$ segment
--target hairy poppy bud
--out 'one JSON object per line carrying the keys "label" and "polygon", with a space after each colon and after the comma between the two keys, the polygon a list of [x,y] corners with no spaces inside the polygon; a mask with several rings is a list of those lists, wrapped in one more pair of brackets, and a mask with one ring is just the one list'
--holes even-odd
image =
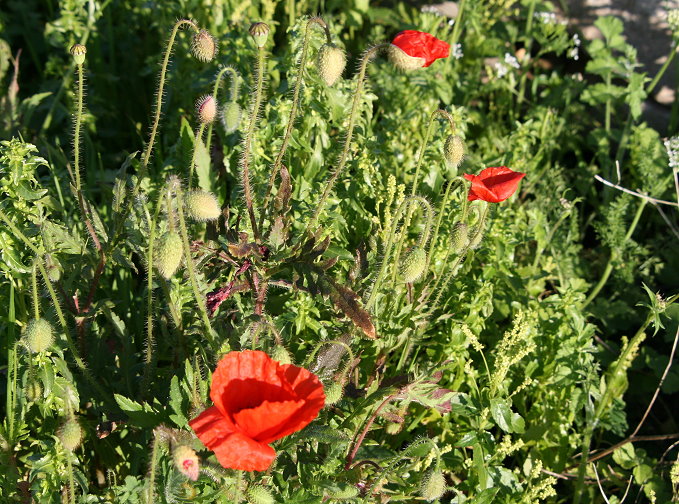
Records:
{"label": "hairy poppy bud", "polygon": [[27,383],[24,391],[26,398],[31,402],[35,402],[41,397],[43,393],[43,389],[40,381],[32,377]]}
{"label": "hairy poppy bud", "polygon": [[423,274],[427,259],[425,251],[420,246],[414,246],[407,254],[403,260],[401,266],[401,276],[404,282],[408,283],[412,283],[418,280]]}
{"label": "hairy poppy bud", "polygon": [[59,281],[61,277],[62,269],[60,263],[56,260],[49,254],[45,254],[45,267],[47,272],[47,276],[49,281],[54,283]]}
{"label": "hairy poppy bud", "polygon": [[85,45],[79,44],[75,44],[70,48],[70,52],[73,57],[75,63],[80,66],[84,63],[87,50]]}
{"label": "hairy poppy bud", "polygon": [[444,476],[440,470],[430,470],[421,482],[420,490],[420,494],[426,501],[432,501],[442,497],[446,489],[446,484]]}
{"label": "hairy poppy bud", "polygon": [[48,321],[42,318],[38,318],[29,321],[24,331],[23,338],[26,345],[32,353],[38,353],[43,352],[49,348],[54,342],[54,337],[52,327]]}
{"label": "hairy poppy bud", "polygon": [[282,364],[291,364],[292,360],[290,355],[288,351],[284,346],[280,345],[276,345],[273,350],[271,356],[272,360],[276,361]]}
{"label": "hairy poppy bud", "polygon": [[201,30],[193,36],[191,48],[192,54],[201,61],[208,62],[212,60],[216,55],[218,47],[215,39],[205,30]]}
{"label": "hairy poppy bud", "polygon": [[444,146],[444,156],[447,163],[452,167],[457,168],[464,158],[465,148],[463,140],[458,135],[449,135],[446,140]]}
{"label": "hairy poppy bud", "polygon": [[223,106],[221,117],[223,126],[227,135],[234,132],[239,128],[242,113],[241,108],[237,102],[228,102]]}
{"label": "hairy poppy bud", "polygon": [[258,48],[262,48],[266,44],[268,36],[270,30],[269,26],[265,23],[261,22],[256,22],[251,25],[249,32]]}
{"label": "hairy poppy bud", "polygon": [[200,465],[199,459],[195,451],[187,445],[180,445],[173,450],[173,461],[177,469],[188,478],[193,481],[197,481],[199,475]]}
{"label": "hairy poppy bud", "polygon": [[272,495],[267,489],[260,485],[256,485],[249,488],[247,492],[247,499],[249,503],[254,504],[275,504],[276,501]]}
{"label": "hairy poppy bud", "polygon": [[211,95],[204,95],[196,101],[196,111],[199,119],[201,123],[208,124],[212,123],[215,119],[217,114],[217,104],[215,98]]}
{"label": "hairy poppy bud", "polygon": [[465,247],[468,243],[469,240],[468,235],[468,228],[467,223],[459,222],[454,225],[451,235],[451,242],[452,250],[456,253],[460,253]]}
{"label": "hairy poppy bud", "polygon": [[189,216],[193,219],[201,222],[212,221],[218,219],[221,213],[220,206],[215,195],[209,192],[200,190],[194,190],[189,193],[186,199],[186,206]]}
{"label": "hairy poppy bud", "polygon": [[155,265],[159,273],[166,279],[170,279],[176,272],[181,262],[183,255],[183,244],[181,238],[177,232],[173,231],[169,231],[160,238],[155,256]]}
{"label": "hairy poppy bud", "polygon": [[69,451],[73,451],[80,446],[83,436],[82,428],[79,422],[74,418],[70,418],[59,428],[58,437],[64,447]]}
{"label": "hairy poppy bud", "polygon": [[482,240],[483,236],[483,232],[479,230],[479,232],[475,232],[472,236],[469,243],[469,247],[470,249],[474,249],[478,248]]}
{"label": "hairy poppy bud", "polygon": [[319,73],[322,79],[328,86],[332,86],[341,77],[346,65],[346,58],[343,50],[332,44],[324,44],[319,50],[316,63]]}
{"label": "hairy poppy bud", "polygon": [[334,382],[325,388],[326,399],[325,402],[326,405],[333,405],[339,402],[342,398],[344,392],[344,388],[342,384],[338,382]]}

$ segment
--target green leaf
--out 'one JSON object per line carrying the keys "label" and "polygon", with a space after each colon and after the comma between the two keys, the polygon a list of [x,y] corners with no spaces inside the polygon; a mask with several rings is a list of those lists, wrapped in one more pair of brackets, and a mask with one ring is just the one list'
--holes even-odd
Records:
{"label": "green leaf", "polygon": [[496,398],[491,400],[490,408],[491,414],[497,425],[504,431],[510,433],[515,432],[520,433],[524,431],[525,427],[525,423],[522,417],[517,413],[512,412],[511,408],[507,401],[499,398]]}
{"label": "green leaf", "polygon": [[131,423],[139,427],[146,428],[156,427],[161,421],[159,413],[146,403],[140,404],[119,394],[114,394],[115,399],[122,411],[127,414]]}
{"label": "green leaf", "polygon": [[210,192],[215,192],[216,184],[216,173],[212,173],[211,169],[210,156],[203,141],[199,137],[195,144],[196,153],[195,156],[195,163],[196,173],[198,177],[198,184],[200,188]]}

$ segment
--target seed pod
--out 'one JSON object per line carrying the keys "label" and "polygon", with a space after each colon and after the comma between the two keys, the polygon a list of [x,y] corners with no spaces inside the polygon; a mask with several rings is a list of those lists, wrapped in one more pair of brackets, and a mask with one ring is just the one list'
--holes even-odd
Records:
{"label": "seed pod", "polygon": [[457,169],[464,157],[465,151],[464,141],[458,135],[449,135],[446,140],[444,146],[444,156],[447,164],[451,167]]}
{"label": "seed pod", "polygon": [[401,277],[405,283],[412,283],[417,281],[423,274],[427,259],[425,251],[420,246],[415,246],[407,253],[401,264]]}
{"label": "seed pod", "polygon": [[45,267],[47,272],[47,276],[49,281],[54,283],[59,281],[61,277],[62,269],[60,263],[49,254],[45,254]]}
{"label": "seed pod", "polygon": [[199,459],[195,451],[187,445],[180,445],[173,450],[173,461],[177,469],[188,478],[193,481],[197,481],[199,475],[200,465]]}
{"label": "seed pod", "polygon": [[181,238],[177,232],[173,231],[169,231],[162,236],[158,242],[158,247],[155,254],[155,265],[159,273],[166,279],[170,279],[176,272],[181,262],[183,255],[183,244]]}
{"label": "seed pod", "polygon": [[81,444],[83,436],[83,432],[79,422],[74,418],[70,418],[59,428],[58,437],[64,447],[65,448],[70,451],[74,451]]}
{"label": "seed pod", "polygon": [[342,384],[338,382],[332,382],[329,386],[325,388],[325,406],[333,405],[339,402],[342,398],[344,392],[344,388]]}
{"label": "seed pod", "polygon": [[28,381],[25,388],[24,393],[29,402],[35,402],[40,399],[43,393],[43,389],[41,383],[38,379],[33,378]]}
{"label": "seed pod", "polygon": [[273,350],[271,354],[271,358],[276,361],[280,362],[282,364],[291,364],[292,360],[290,355],[288,351],[284,346],[280,345],[276,345]]}
{"label": "seed pod", "polygon": [[420,495],[427,501],[431,501],[441,498],[445,492],[446,488],[445,479],[441,471],[432,469],[423,479],[420,486]]}
{"label": "seed pod", "polygon": [[211,95],[204,95],[196,101],[195,107],[197,115],[201,123],[208,124],[212,123],[215,119],[217,115],[217,104],[215,98]]}
{"label": "seed pod", "polygon": [[465,247],[468,243],[469,239],[468,234],[468,227],[466,223],[462,222],[459,222],[454,225],[451,235],[451,245],[453,252],[457,253],[459,254]]}
{"label": "seed pod", "polygon": [[216,40],[205,30],[201,30],[193,36],[191,50],[194,56],[201,61],[208,62],[212,60],[216,55],[218,48]]}
{"label": "seed pod", "polygon": [[73,57],[75,63],[79,66],[83,64],[85,60],[85,56],[87,51],[86,46],[79,44],[75,44],[70,48],[70,52]]}
{"label": "seed pod", "polygon": [[29,321],[24,331],[23,338],[26,345],[32,353],[38,353],[43,352],[49,348],[54,342],[54,337],[52,327],[48,321],[42,318],[38,318]]}
{"label": "seed pod", "polygon": [[186,198],[186,208],[189,215],[194,220],[202,222],[211,221],[218,219],[221,213],[221,209],[219,204],[215,195],[209,192],[200,190],[194,190],[189,193]]}
{"label": "seed pod", "polygon": [[247,499],[249,503],[254,504],[275,504],[275,500],[271,493],[267,489],[260,485],[256,485],[249,488],[247,492]]}
{"label": "seed pod", "polygon": [[269,26],[265,23],[261,22],[256,22],[251,25],[249,32],[258,48],[262,48],[266,44],[270,30]]}
{"label": "seed pod", "polygon": [[479,229],[477,233],[476,231],[472,236],[470,240],[469,247],[470,249],[474,249],[478,248],[482,240],[483,236],[483,232]]}
{"label": "seed pod", "polygon": [[341,77],[346,65],[346,57],[343,51],[335,45],[326,43],[320,48],[317,56],[316,65],[322,79],[328,86],[332,86]]}
{"label": "seed pod", "polygon": [[241,108],[237,102],[228,102],[223,106],[221,115],[222,123],[226,133],[229,134],[234,132],[239,128],[242,112]]}

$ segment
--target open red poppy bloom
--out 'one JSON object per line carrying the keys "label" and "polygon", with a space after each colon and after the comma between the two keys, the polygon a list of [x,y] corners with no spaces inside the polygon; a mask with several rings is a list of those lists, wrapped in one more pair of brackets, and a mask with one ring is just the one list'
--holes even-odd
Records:
{"label": "open red poppy bloom", "polygon": [[496,203],[506,200],[516,192],[519,183],[526,173],[516,172],[504,166],[501,167],[490,167],[485,169],[478,175],[464,174],[465,179],[471,181],[471,186],[469,191],[468,200],[472,201],[480,199],[487,202]]}
{"label": "open red poppy bloom", "polygon": [[440,40],[428,33],[412,30],[407,30],[399,33],[392,41],[389,52],[389,55],[392,62],[401,69],[408,70],[430,66],[436,59],[449,57],[450,45],[444,41]]}
{"label": "open red poppy bloom", "polygon": [[266,353],[259,351],[229,352],[220,360],[213,375],[210,396],[214,404],[188,423],[206,447],[214,452],[221,465],[226,468],[249,471],[265,471],[271,464],[277,454],[268,444],[303,428],[316,418],[325,401],[323,387],[317,376],[305,369],[292,365],[283,365],[271,359]]}

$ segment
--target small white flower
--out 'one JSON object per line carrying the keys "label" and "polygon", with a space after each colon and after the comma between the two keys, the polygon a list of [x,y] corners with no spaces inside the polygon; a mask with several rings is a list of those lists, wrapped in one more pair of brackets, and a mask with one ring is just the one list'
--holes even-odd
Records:
{"label": "small white flower", "polygon": [[509,66],[518,69],[520,68],[520,65],[516,57],[512,55],[509,53],[505,53],[504,58],[504,63]]}
{"label": "small white flower", "polygon": [[579,58],[579,50],[581,45],[581,41],[578,35],[579,34],[574,34],[572,38],[572,42],[573,46],[569,51],[568,53],[568,57],[572,58],[572,59],[577,61]]}
{"label": "small white flower", "polygon": [[534,17],[538,19],[543,23],[548,24],[556,24],[557,22],[557,18],[555,13],[551,12],[538,12],[534,14]]}
{"label": "small white flower", "polygon": [[496,62],[494,66],[496,73],[498,78],[502,78],[506,75],[508,71],[508,67],[504,64],[501,62]]}
{"label": "small white flower", "polygon": [[679,136],[675,136],[665,140],[664,143],[669,159],[669,164],[670,168],[674,169],[679,168]]}
{"label": "small white flower", "polygon": [[451,19],[448,22],[448,24],[451,28],[455,23],[455,19]]}
{"label": "small white flower", "polygon": [[451,54],[453,58],[457,59],[461,59],[463,56],[462,46],[461,43],[455,43],[454,45],[453,43]]}

